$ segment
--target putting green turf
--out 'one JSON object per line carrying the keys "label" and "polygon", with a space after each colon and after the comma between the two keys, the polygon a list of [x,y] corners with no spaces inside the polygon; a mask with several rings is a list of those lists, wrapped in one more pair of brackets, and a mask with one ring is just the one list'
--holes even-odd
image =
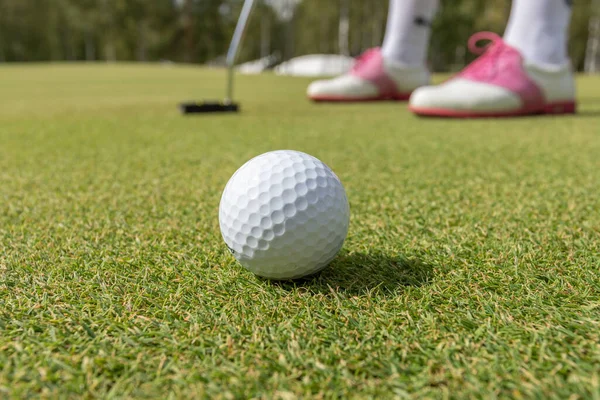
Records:
{"label": "putting green turf", "polygon": [[[244,112],[238,115],[179,116],[176,105],[181,100],[222,97],[225,72],[184,67],[39,65],[0,67],[0,397],[22,397],[40,394],[50,397],[148,397],[279,398],[396,397],[600,398],[600,77],[578,77],[580,115],[499,120],[428,120],[412,117],[403,104],[313,105],[303,98],[308,79],[261,76],[239,76],[237,93]],[[295,283],[261,281],[234,262],[221,241],[217,217],[220,194],[231,174],[250,157],[273,149],[297,149],[319,157],[335,171],[346,187],[352,212],[349,236],[339,257],[317,277]]]}

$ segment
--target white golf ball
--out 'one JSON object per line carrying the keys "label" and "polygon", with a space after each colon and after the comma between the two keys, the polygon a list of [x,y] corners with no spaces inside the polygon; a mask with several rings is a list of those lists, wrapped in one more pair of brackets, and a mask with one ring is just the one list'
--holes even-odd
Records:
{"label": "white golf ball", "polygon": [[259,276],[272,279],[294,279],[315,273],[329,264],[341,248],[347,234],[349,223],[349,207],[345,191],[339,179],[328,166],[310,155],[298,151],[283,150],[269,152],[253,158],[236,171],[225,187],[219,207],[219,218],[221,233],[227,245],[237,260],[247,269]]}

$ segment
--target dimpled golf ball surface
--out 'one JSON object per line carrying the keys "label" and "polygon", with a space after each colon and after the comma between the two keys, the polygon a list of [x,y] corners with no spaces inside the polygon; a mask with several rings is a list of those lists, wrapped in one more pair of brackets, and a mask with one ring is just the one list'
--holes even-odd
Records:
{"label": "dimpled golf ball surface", "polygon": [[282,150],[265,153],[250,160],[239,169],[228,182],[222,196],[219,209],[219,218],[221,233],[227,245],[235,257],[245,268],[259,276],[271,279],[295,279],[317,272],[329,264],[341,248],[347,234],[349,222],[349,208],[345,191],[340,181],[330,168],[319,160],[302,152]]}

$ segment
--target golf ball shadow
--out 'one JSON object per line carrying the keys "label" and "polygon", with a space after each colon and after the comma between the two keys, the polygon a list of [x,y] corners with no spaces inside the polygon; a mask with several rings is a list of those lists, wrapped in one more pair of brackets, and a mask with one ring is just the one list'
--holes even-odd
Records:
{"label": "golf ball shadow", "polygon": [[433,280],[434,270],[432,266],[425,263],[418,259],[408,258],[400,256],[391,256],[381,253],[360,253],[354,252],[341,254],[331,262],[329,266],[317,273],[294,281],[273,281],[274,284],[286,289],[295,289],[302,286],[315,293],[329,293],[333,290],[359,295],[377,289],[384,292],[391,293],[408,286],[419,287],[427,284]]}

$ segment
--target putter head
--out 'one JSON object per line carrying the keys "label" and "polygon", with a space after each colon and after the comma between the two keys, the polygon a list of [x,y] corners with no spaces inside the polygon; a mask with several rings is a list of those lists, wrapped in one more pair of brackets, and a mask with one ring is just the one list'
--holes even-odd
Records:
{"label": "putter head", "polygon": [[179,108],[184,115],[191,114],[210,113],[221,112],[239,112],[239,106],[237,103],[226,101],[222,102],[214,101],[205,101],[203,102],[188,102],[180,104]]}

